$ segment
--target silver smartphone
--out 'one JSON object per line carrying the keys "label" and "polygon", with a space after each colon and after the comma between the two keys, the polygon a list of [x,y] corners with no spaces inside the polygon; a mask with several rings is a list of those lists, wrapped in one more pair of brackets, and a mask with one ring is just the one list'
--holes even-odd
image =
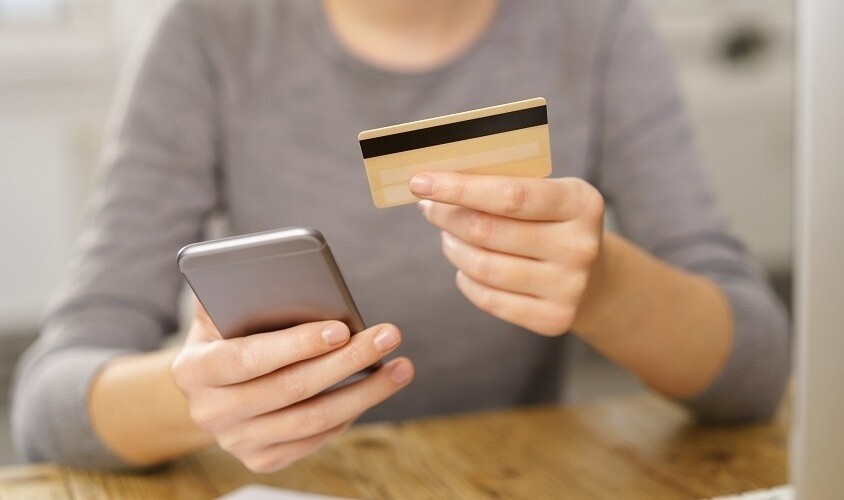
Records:
{"label": "silver smartphone", "polygon": [[340,320],[347,324],[353,334],[365,329],[365,325],[323,235],[315,229],[304,227],[293,227],[191,244],[181,249],[177,258],[180,270],[224,339],[283,329],[307,322],[327,320]]}

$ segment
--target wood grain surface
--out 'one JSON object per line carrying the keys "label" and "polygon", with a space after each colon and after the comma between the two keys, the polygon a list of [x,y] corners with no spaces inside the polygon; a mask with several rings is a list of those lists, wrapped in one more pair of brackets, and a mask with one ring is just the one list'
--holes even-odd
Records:
{"label": "wood grain surface", "polygon": [[213,498],[250,483],[349,497],[371,499],[520,498],[695,499],[775,486],[787,483],[788,408],[783,408],[772,423],[743,426],[699,426],[678,406],[649,394],[572,407],[541,407],[442,417],[409,422],[357,426],[320,452],[276,474],[253,475],[228,454],[216,449],[207,450],[156,471],[141,474],[94,472],[43,465],[0,468],[0,499],[89,499],[112,498],[143,499]]}

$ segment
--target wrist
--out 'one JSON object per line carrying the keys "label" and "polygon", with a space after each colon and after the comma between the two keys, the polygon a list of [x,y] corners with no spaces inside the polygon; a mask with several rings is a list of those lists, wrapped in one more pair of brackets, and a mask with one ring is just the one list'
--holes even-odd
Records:
{"label": "wrist", "polygon": [[587,337],[601,330],[600,325],[601,317],[613,309],[614,291],[621,279],[623,252],[623,247],[621,238],[614,234],[604,231],[598,256],[592,265],[587,286],[584,292],[573,323],[572,328],[580,337]]}
{"label": "wrist", "polygon": [[150,466],[169,460],[214,443],[212,436],[198,427],[190,418],[186,401],[175,385],[170,374],[170,368],[177,351],[169,349],[153,352],[116,358],[107,364],[93,382],[88,402],[91,423],[98,436],[109,449],[128,463],[138,466]]}
{"label": "wrist", "polygon": [[609,359],[630,370],[645,382],[666,395],[681,398],[697,393],[709,384],[720,371],[729,355],[732,341],[732,321],[726,299],[718,286],[709,279],[666,264],[619,236],[610,234],[604,238],[601,251],[574,323],[573,328],[578,336]]}

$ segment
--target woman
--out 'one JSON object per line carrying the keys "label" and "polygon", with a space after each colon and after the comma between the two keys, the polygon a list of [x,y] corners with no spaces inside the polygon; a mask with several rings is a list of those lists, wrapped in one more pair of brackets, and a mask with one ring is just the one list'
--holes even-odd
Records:
{"label": "woman", "polygon": [[[733,421],[768,417],[778,403],[788,371],[788,334],[785,316],[742,247],[729,233],[697,166],[667,59],[638,6],[629,0],[556,1],[268,0],[181,0],[166,12],[118,104],[119,122],[105,149],[106,169],[78,255],[54,303],[40,339],[24,357],[17,376],[13,423],[25,457],[95,467],[154,465],[216,442],[255,471],[274,471],[310,453],[339,434],[365,410],[367,419],[397,418],[553,400],[562,382],[559,361],[569,330],[659,391],[707,419]],[[184,347],[161,350],[162,339],[175,330],[179,279],[174,256],[182,245],[203,239],[203,226],[214,210],[223,212],[233,234],[293,225],[316,226],[328,236],[366,321],[377,325],[351,338],[341,322],[319,322],[223,342],[202,311],[198,309]],[[537,96],[547,97],[555,173],[547,180],[435,173],[419,175],[410,182],[423,213],[410,206],[378,211],[371,204],[355,135],[361,130]],[[320,391],[399,348],[403,354],[364,381],[328,395]],[[616,209],[622,235],[603,230],[604,200]]]}

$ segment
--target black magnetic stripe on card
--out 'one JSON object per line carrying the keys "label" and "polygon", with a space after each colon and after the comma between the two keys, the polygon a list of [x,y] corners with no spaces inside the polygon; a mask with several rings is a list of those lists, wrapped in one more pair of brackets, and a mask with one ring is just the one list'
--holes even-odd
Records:
{"label": "black magnetic stripe on card", "polygon": [[426,128],[362,140],[360,144],[364,159],[466,140],[548,124],[547,107],[543,105],[535,107]]}

